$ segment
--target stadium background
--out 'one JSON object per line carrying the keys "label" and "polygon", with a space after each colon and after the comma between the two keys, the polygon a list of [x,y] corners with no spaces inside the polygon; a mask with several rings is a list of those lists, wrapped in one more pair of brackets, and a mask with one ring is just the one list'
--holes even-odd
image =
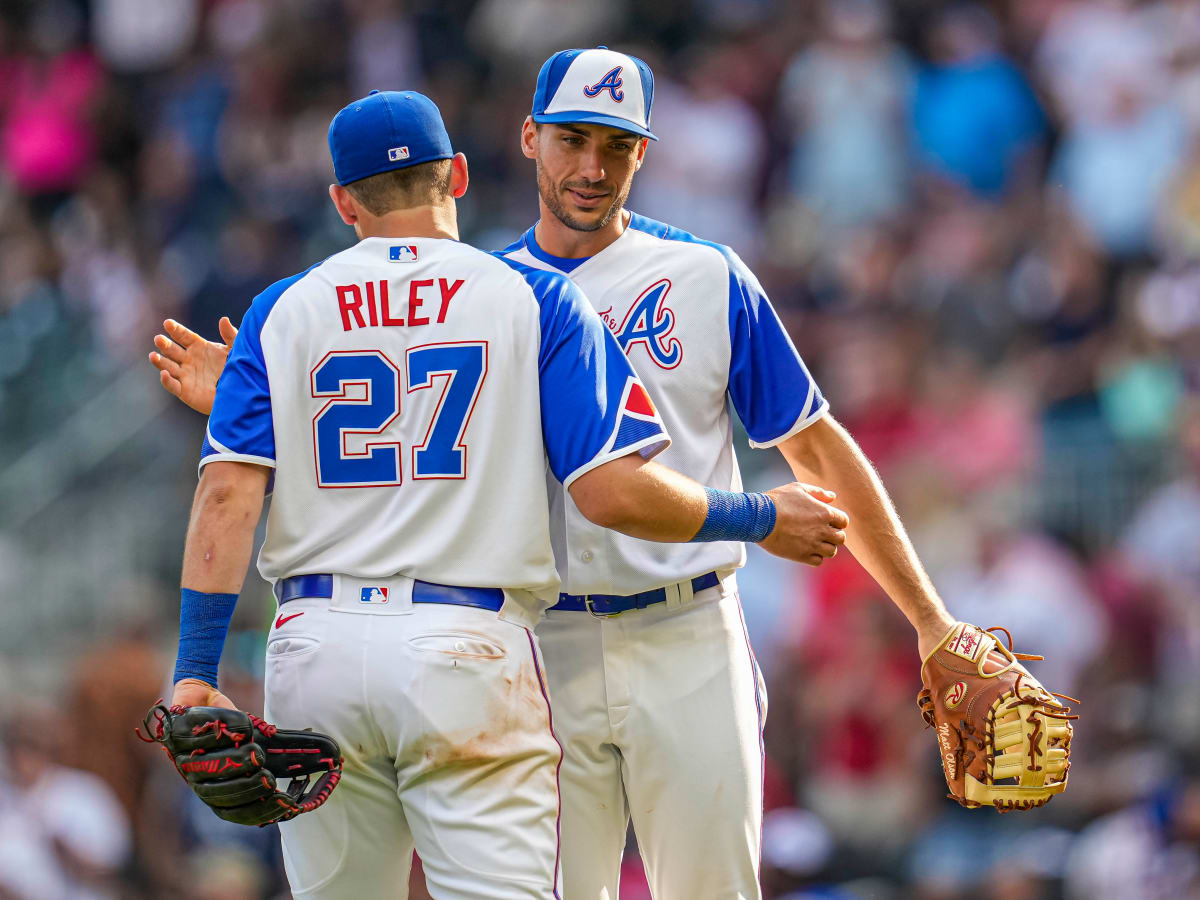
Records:
{"label": "stadium background", "polygon": [[[1084,697],[1071,789],[1045,809],[1012,817],[960,810],[944,798],[933,741],[917,724],[915,641],[900,615],[845,554],[815,572],[755,554],[742,580],[746,612],[770,687],[764,878],[770,897],[1174,898],[1200,895],[1200,9],[1194,0],[998,0],[988,3],[749,0],[558,2],[547,0],[276,0],[2,0],[0,10],[0,726],[6,760],[0,791],[0,897],[285,897],[273,832],[221,827],[130,729],[147,704],[163,693],[174,646],[178,567],[203,422],[162,393],[144,356],[165,315],[213,336],[219,315],[239,316],[255,292],[351,241],[327,200],[326,128],[333,111],[371,88],[418,88],[436,98],[473,175],[459,214],[465,239],[489,249],[504,246],[537,216],[533,171],[516,144],[538,65],[554,49],[605,43],[644,56],[657,72],[652,144],[630,208],[734,246],[759,274],[836,411],[879,466],[937,584],[959,617],[1011,626],[1021,649],[1052,654],[1033,670],[1055,689]],[[273,604],[256,575],[245,590],[225,656],[225,689],[250,710],[261,708],[260,659]],[[788,477],[775,455],[744,450],[746,483],[761,487]],[[622,898],[648,897],[631,848]]]}

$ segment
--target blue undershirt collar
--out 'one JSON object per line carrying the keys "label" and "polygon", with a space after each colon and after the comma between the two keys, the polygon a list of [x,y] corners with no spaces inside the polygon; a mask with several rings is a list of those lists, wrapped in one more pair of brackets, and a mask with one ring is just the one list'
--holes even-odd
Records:
{"label": "blue undershirt collar", "polygon": [[566,258],[553,255],[542,249],[536,242],[534,226],[527,230],[523,238],[524,244],[529,253],[539,260],[565,273],[570,273],[592,257]]}

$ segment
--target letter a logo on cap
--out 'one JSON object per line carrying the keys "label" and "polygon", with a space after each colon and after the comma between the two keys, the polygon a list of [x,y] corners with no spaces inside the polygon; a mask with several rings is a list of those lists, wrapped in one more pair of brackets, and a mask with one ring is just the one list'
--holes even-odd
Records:
{"label": "letter a logo on cap", "polygon": [[608,89],[614,101],[619,103],[624,99],[623,82],[621,75],[623,66],[616,66],[606,73],[602,79],[593,85],[584,85],[583,92],[588,98],[594,98],[604,91]]}
{"label": "letter a logo on cap", "polygon": [[601,125],[626,131],[653,140],[658,140],[648,127],[653,95],[653,74],[645,63],[635,57],[598,47],[593,49],[571,49],[557,52],[546,61],[539,72],[530,114],[535,122],[553,124],[583,123]]}

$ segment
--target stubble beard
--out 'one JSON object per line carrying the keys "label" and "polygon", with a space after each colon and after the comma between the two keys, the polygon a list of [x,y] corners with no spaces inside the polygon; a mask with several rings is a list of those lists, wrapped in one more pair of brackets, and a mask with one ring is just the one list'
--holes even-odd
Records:
{"label": "stubble beard", "polygon": [[567,209],[556,186],[550,180],[539,160],[537,160],[537,175],[539,194],[549,211],[563,224],[570,229],[583,232],[593,232],[605,228],[621,211],[628,196],[630,184],[626,184],[624,190],[617,193],[609,207],[600,218],[591,221],[578,219]]}

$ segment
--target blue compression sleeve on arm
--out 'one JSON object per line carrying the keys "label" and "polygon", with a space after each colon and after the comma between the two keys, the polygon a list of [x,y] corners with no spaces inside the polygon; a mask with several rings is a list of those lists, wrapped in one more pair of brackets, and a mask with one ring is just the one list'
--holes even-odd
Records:
{"label": "blue compression sleeve on arm", "polygon": [[176,683],[185,678],[195,678],[217,688],[218,666],[228,630],[239,594],[207,593],[181,588],[179,649],[173,679]]}
{"label": "blue compression sleeve on arm", "polygon": [[764,493],[744,493],[705,488],[708,501],[708,511],[705,521],[691,542],[731,541],[759,542],[770,534],[776,523],[776,507],[773,500]]}

